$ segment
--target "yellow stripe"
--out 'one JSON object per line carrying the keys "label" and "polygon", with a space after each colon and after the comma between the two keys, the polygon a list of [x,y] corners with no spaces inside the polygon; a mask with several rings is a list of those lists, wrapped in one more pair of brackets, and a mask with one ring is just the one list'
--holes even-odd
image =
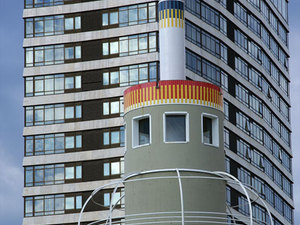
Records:
{"label": "yellow stripe", "polygon": [[163,15],[163,11],[160,11],[160,27],[163,28],[164,26],[163,19],[164,19]]}
{"label": "yellow stripe", "polygon": [[166,28],[166,10],[164,10],[164,28]]}
{"label": "yellow stripe", "polygon": [[200,88],[200,104],[202,105],[203,96],[202,95],[202,85]]}
{"label": "yellow stripe", "polygon": [[145,102],[147,107],[148,103],[148,99],[149,101],[148,96],[148,86],[146,89],[145,98],[146,101]]}
{"label": "yellow stripe", "polygon": [[180,91],[179,85],[176,85],[177,95],[177,101],[179,104],[179,89]]}
{"label": "yellow stripe", "polygon": [[172,100],[171,98],[171,94],[172,88],[171,90],[172,86],[170,85],[169,85],[169,102],[170,104]]}
{"label": "yellow stripe", "polygon": [[179,27],[181,27],[181,19],[180,18],[181,10],[178,10],[178,14],[179,22]]}
{"label": "yellow stripe", "polygon": [[175,103],[175,85],[173,85],[173,103]]}
{"label": "yellow stripe", "polygon": [[150,102],[150,105],[153,104],[152,99],[153,101],[152,94],[152,89],[151,86],[149,92],[150,90],[150,100],[149,98]]}
{"label": "yellow stripe", "polygon": [[183,85],[181,85],[181,103],[183,103]]}
{"label": "yellow stripe", "polygon": [[177,18],[177,9],[175,9],[175,27],[177,27],[177,21],[178,23]]}
{"label": "yellow stripe", "polygon": [[174,20],[173,11],[175,10],[171,9],[171,26],[174,27]]}
{"label": "yellow stripe", "polygon": [[193,100],[193,104],[195,104],[195,86],[193,86],[193,94],[192,98]]}
{"label": "yellow stripe", "polygon": [[164,89],[165,93],[165,102],[166,104],[168,99],[167,98],[168,89],[167,91],[167,85],[165,85],[165,91]]}

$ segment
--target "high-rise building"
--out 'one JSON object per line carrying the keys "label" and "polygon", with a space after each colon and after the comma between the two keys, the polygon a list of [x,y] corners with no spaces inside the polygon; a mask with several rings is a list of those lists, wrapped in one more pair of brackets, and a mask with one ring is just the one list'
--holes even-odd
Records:
{"label": "high-rise building", "polygon": [[[72,225],[77,223],[79,214],[83,204],[95,188],[109,183],[119,178],[123,172],[124,141],[123,102],[123,93],[126,87],[159,79],[159,54],[157,1],[144,0],[25,0],[24,19],[25,25],[24,40],[25,62],[24,74],[25,90],[24,109],[25,113],[24,146],[24,225]],[[267,204],[273,216],[275,225],[286,225],[293,224],[293,189],[291,140],[289,76],[288,23],[288,0],[186,0],[185,11],[185,57],[186,61],[185,74],[188,80],[205,81],[220,86],[223,90],[225,119],[224,124],[224,150],[226,154],[226,170],[248,186],[254,189]],[[94,203],[88,205],[82,217],[83,224],[106,218],[111,195],[113,191],[112,186],[108,186],[95,196]],[[229,183],[226,189],[227,208],[238,217],[250,216],[246,198],[237,186]],[[261,224],[271,224],[265,208],[253,195],[253,216]],[[124,216],[122,200],[115,215],[120,217]],[[120,197],[124,191],[121,187],[117,192]]]}

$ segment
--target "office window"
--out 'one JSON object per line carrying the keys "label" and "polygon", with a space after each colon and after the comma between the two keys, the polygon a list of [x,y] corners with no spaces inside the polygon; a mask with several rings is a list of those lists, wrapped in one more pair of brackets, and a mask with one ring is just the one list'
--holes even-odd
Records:
{"label": "office window", "polygon": [[69,1],[61,0],[25,0],[25,8],[35,8],[44,7],[60,5],[69,4],[77,3],[80,1],[76,0],[67,0]]}
{"label": "office window", "polygon": [[33,47],[25,48],[25,67],[32,67],[59,64],[61,64],[72,61],[73,62],[80,61],[81,59],[81,45],[79,44],[76,45],[74,44],[70,45],[53,45],[45,46]]}
{"label": "office window", "polygon": [[124,101],[123,97],[122,97],[117,100],[110,99],[110,101],[104,101],[102,105],[103,105],[103,116],[114,116],[114,115],[118,116],[122,116],[124,112]]}
{"label": "office window", "polygon": [[119,176],[124,173],[124,158],[121,158],[117,160],[118,161],[112,160],[113,161],[103,163],[103,176],[107,177],[114,176]]}
{"label": "office window", "polygon": [[56,104],[54,105],[46,105],[29,107],[25,107],[26,116],[25,125],[26,126],[31,126],[46,125],[51,124],[64,123],[70,121],[82,120],[81,119],[82,115],[81,110],[81,104]]}
{"label": "office window", "polygon": [[37,96],[46,95],[59,94],[67,92],[71,92],[81,90],[81,75],[73,74],[68,75],[62,74],[58,74],[56,75],[47,75],[43,76],[27,77],[25,79],[25,95],[26,97]]}
{"label": "office window", "polygon": [[[227,20],[218,12],[203,2],[201,2],[201,19],[207,23],[211,25],[222,32],[222,33],[227,34]],[[195,11],[196,8],[193,9],[189,8],[189,5],[187,5],[187,9],[193,11]]]}
{"label": "office window", "polygon": [[147,63],[149,64],[144,64],[127,66],[121,67],[115,70],[106,71],[102,72],[103,86],[107,87],[114,86],[122,86],[135,85],[137,84],[149,82],[156,81],[157,79],[158,66],[157,63]]}
{"label": "office window", "polygon": [[250,162],[251,162],[252,156],[252,152],[249,144],[248,144],[241,139],[238,139],[237,142],[237,154],[247,161]]}
{"label": "office window", "polygon": [[81,16],[72,16],[59,15],[55,16],[51,16],[41,17],[29,18],[25,19],[25,38],[36,37],[48,36],[53,35],[60,35],[66,33],[72,33],[80,31],[81,27]]}
{"label": "office window", "polygon": [[230,135],[229,130],[225,129],[224,130],[224,146],[227,148],[231,147],[230,146]]}
{"label": "office window", "polygon": [[132,6],[121,7],[118,9],[116,9],[108,11],[103,11],[102,16],[102,26],[105,27],[113,27],[117,26],[122,27],[140,24],[150,23],[151,22],[155,22],[156,20],[156,3],[145,3],[147,4],[130,5]]}
{"label": "office window", "polygon": [[168,143],[171,142],[175,142],[173,143],[180,142],[188,142],[189,140],[189,135],[188,131],[189,123],[188,114],[186,113],[179,113],[173,112],[171,113],[165,113],[164,116],[164,142]]}
{"label": "office window", "polygon": [[146,53],[153,52],[157,51],[157,33],[153,32],[154,33],[148,33],[144,34],[134,35],[124,37],[120,37],[119,40],[112,40],[104,41],[102,44],[102,55],[105,57],[134,55]]}
{"label": "office window", "polygon": [[82,148],[82,135],[81,133],[71,134],[67,134],[69,133],[63,134],[50,134],[46,135],[28,136],[25,137],[25,156],[43,155],[63,153],[67,151],[73,151],[78,150]]}
{"label": "office window", "polygon": [[103,206],[108,207],[110,207],[110,204],[115,205],[117,205],[119,207],[124,207],[125,201],[124,196],[121,200],[121,198],[124,194],[124,189],[121,189],[115,192],[117,193],[113,194],[112,192],[108,192],[103,194]]}
{"label": "office window", "polygon": [[[82,195],[80,194],[59,194],[55,195],[49,195],[29,197],[25,197],[24,202],[25,200],[25,217],[40,216],[55,215],[69,213],[79,212],[82,207]],[[72,210],[70,211],[68,213],[68,210]]]}
{"label": "office window", "polygon": [[235,71],[245,78],[247,81],[248,79],[248,64],[242,59],[238,57],[235,57]]}
{"label": "office window", "polygon": [[235,43],[243,50],[247,53],[248,51],[248,40],[247,36],[242,33],[239,29],[235,29],[234,31],[235,39]]}
{"label": "office window", "polygon": [[49,165],[35,166],[25,167],[25,187],[37,186],[48,185],[60,184],[74,182],[78,182],[81,180],[82,176],[82,166],[77,164],[76,165],[68,164],[57,164],[53,165]]}
{"label": "office window", "polygon": [[186,52],[186,68],[190,70],[202,77],[208,80],[214,84],[220,86],[221,86],[221,72],[224,79],[224,85],[226,85],[226,81],[227,81],[226,77],[227,75],[220,71],[222,70],[221,69],[198,55],[188,50]]}
{"label": "office window", "polygon": [[235,97],[242,103],[248,107],[249,103],[249,95],[248,90],[241,85],[240,84],[236,84],[235,87],[236,87],[235,90],[236,93],[235,94],[236,96]]}
{"label": "office window", "polygon": [[112,129],[114,128],[112,128],[108,130],[103,131],[103,135],[102,142],[103,147],[113,147],[124,146],[125,142],[124,126],[119,128]]}
{"label": "office window", "polygon": [[147,145],[151,144],[151,119],[149,115],[145,115],[147,116],[136,117],[138,118],[133,118],[132,125],[132,143],[133,147],[136,147],[140,146]]}
{"label": "office window", "polygon": [[202,123],[202,142],[205,144],[212,145],[218,147],[219,145],[219,124],[218,117],[214,115],[206,114],[204,114],[203,112],[201,121]]}

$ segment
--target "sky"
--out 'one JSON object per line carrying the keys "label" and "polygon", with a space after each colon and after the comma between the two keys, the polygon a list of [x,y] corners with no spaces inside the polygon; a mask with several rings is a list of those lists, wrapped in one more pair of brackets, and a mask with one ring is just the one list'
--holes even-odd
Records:
{"label": "sky", "polygon": [[[23,155],[23,140],[22,135],[24,122],[23,121],[24,114],[22,106],[23,98],[23,57],[24,53],[22,48],[23,36],[23,22],[22,18],[23,6],[23,0],[0,0],[0,224],[18,225],[22,224],[23,212],[23,201],[22,197],[23,187],[23,170],[22,165]],[[291,112],[292,118],[292,147],[294,155],[293,166],[294,182],[295,220],[295,225],[300,224],[300,177],[297,172],[300,172],[300,144],[300,106],[299,102],[300,98],[300,75],[296,72],[300,71],[300,0],[290,0],[289,9],[290,39],[290,56],[291,96],[292,108]]]}

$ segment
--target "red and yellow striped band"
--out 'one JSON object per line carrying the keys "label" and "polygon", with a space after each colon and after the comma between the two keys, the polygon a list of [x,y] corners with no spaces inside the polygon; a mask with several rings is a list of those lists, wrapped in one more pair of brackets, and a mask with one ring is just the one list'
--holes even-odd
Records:
{"label": "red and yellow striped band", "polygon": [[125,113],[138,108],[156,105],[167,104],[185,104],[200,105],[214,108],[223,111],[223,97],[221,89],[215,85],[203,82],[193,81],[184,81],[177,80],[175,81],[160,81],[157,87],[157,82],[151,82],[134,86],[129,88],[125,90],[124,95],[124,107]]}

